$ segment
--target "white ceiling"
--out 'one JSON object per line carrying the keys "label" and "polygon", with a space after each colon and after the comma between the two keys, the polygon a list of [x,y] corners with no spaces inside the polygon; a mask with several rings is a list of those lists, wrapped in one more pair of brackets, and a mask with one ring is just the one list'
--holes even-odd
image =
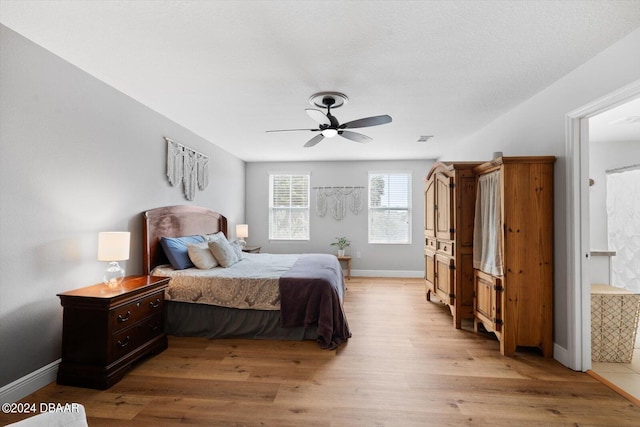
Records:
{"label": "white ceiling", "polygon": [[[438,1],[199,1],[179,0],[143,1],[52,1],[0,0],[0,22],[128,95],[246,161],[293,160],[422,159],[438,157],[442,147],[460,141],[547,86],[640,26],[640,0]],[[311,94],[328,90],[347,93],[350,102],[333,112],[341,122],[385,113],[393,117],[393,123],[359,130],[375,140],[365,146],[339,137],[325,140],[313,148],[302,148],[313,132],[264,133],[270,129],[316,127],[305,113]],[[416,142],[421,135],[436,135],[427,143]]]}
{"label": "white ceiling", "polygon": [[638,98],[602,113],[589,119],[589,142],[624,142],[635,141],[640,142],[640,98]]}

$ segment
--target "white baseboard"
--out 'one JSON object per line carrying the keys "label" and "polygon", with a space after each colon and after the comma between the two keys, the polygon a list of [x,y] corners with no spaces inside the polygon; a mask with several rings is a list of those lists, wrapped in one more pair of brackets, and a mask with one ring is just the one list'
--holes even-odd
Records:
{"label": "white baseboard", "polygon": [[59,359],[23,377],[18,379],[7,385],[0,388],[0,403],[12,403],[19,400],[56,380],[58,366],[62,359]]}
{"label": "white baseboard", "polygon": [[424,271],[415,271],[393,270],[352,270],[351,275],[361,277],[387,277],[410,278],[424,278]]}
{"label": "white baseboard", "polygon": [[570,362],[569,353],[567,349],[561,346],[556,343],[554,343],[553,354],[554,359],[561,363],[563,365],[567,367],[570,367]]}

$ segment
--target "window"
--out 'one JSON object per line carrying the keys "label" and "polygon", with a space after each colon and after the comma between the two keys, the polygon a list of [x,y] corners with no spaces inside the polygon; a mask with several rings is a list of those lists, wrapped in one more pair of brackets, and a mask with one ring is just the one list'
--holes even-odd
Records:
{"label": "window", "polygon": [[368,239],[369,243],[388,244],[411,244],[411,174],[404,172],[369,172],[369,202],[368,206],[369,216]]}
{"label": "window", "polygon": [[310,174],[297,174],[275,173],[269,176],[269,240],[309,240],[309,210],[310,188]]}

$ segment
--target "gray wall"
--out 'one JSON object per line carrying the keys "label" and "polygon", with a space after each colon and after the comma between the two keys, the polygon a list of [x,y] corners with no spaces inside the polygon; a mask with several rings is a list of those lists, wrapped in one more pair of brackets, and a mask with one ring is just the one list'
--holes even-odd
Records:
{"label": "gray wall", "polygon": [[[424,228],[424,179],[433,161],[427,160],[408,160],[404,161],[309,162],[277,162],[248,163],[246,170],[246,217],[249,228],[248,245],[262,245],[263,252],[282,253],[314,252],[327,253],[336,253],[336,248],[329,245],[338,236],[345,236],[353,242],[346,252],[352,256],[352,267],[356,274],[375,275],[418,275],[422,278],[423,264]],[[323,218],[316,214],[316,192],[311,190],[310,241],[268,241],[268,216],[269,172],[309,172],[311,176],[311,187],[330,186],[363,186],[363,209],[357,216],[348,211],[344,219],[338,221],[333,218],[329,211]],[[410,171],[412,175],[412,243],[408,245],[393,245],[367,244],[367,192],[368,172],[381,170]],[[356,258],[356,252],[361,252],[361,258]]]}
{"label": "gray wall", "polygon": [[0,36],[0,379],[1,387],[60,358],[62,311],[56,293],[100,282],[106,264],[96,261],[97,232],[113,230],[127,230],[132,232],[131,259],[123,263],[128,274],[142,273],[141,212],[150,208],[178,204],[188,204],[179,188],[170,186],[165,176],[166,148],[163,136],[168,136],[210,157],[210,185],[205,191],[198,191],[192,203],[221,211],[227,215],[231,225],[244,221],[245,163],[201,138],[2,26]]}
{"label": "gray wall", "polygon": [[505,156],[524,155],[553,155],[557,157],[555,168],[554,220],[555,238],[554,342],[565,350],[568,344],[567,260],[566,210],[567,184],[565,120],[567,114],[640,79],[640,28],[622,39],[559,80],[459,144],[450,146],[442,155],[442,160],[466,160],[489,159],[492,152],[503,151]]}

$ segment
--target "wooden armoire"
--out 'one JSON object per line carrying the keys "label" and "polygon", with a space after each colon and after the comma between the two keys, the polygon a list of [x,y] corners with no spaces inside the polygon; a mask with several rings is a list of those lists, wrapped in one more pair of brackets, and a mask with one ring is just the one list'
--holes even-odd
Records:
{"label": "wooden armoire", "polygon": [[[473,170],[477,177],[477,208],[484,220],[475,219],[474,276],[475,297],[474,308],[476,331],[481,323],[486,330],[495,333],[500,342],[500,352],[505,355],[512,355],[518,346],[540,348],[544,356],[551,357],[553,353],[553,242],[554,156],[540,157],[501,157],[477,166]],[[482,178],[492,179],[491,185],[483,185]]]}
{"label": "wooden armoire", "polygon": [[433,165],[425,180],[425,224],[424,229],[425,241],[424,245],[426,298],[429,302],[433,293],[441,301],[448,305],[452,314],[454,326],[459,329],[463,319],[474,320],[473,307],[473,267],[472,260],[474,208],[475,204],[475,176],[472,169],[481,162],[441,162]]}

